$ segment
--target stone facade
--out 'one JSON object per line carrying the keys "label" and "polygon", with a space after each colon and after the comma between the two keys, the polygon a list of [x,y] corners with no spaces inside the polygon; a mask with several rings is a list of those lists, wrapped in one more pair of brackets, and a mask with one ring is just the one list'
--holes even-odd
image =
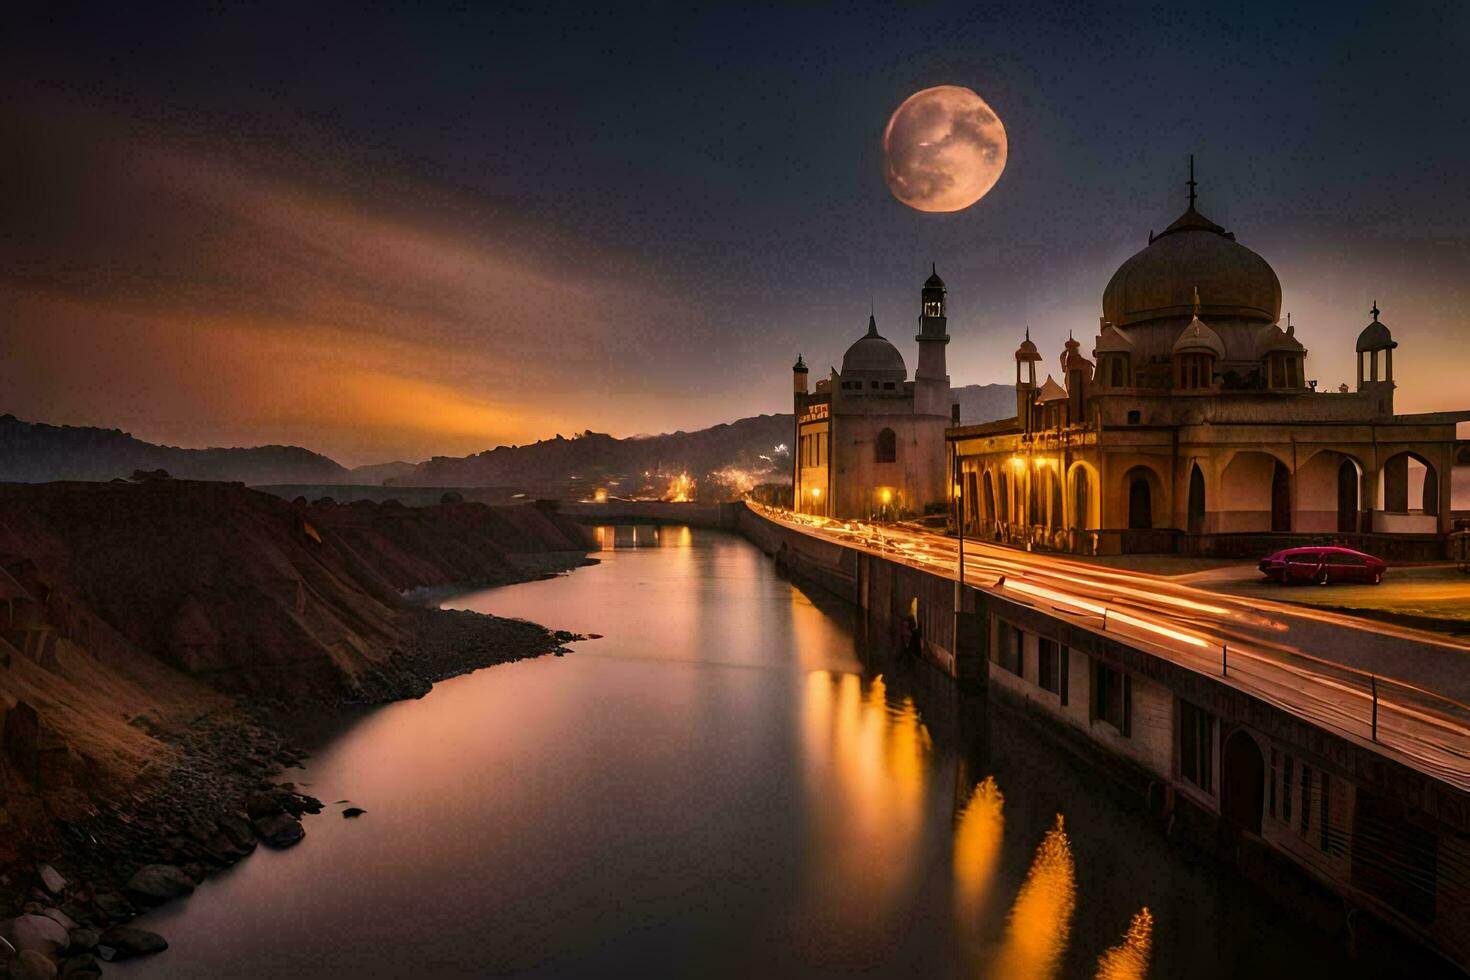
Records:
{"label": "stone facade", "polygon": [[1274,537],[1279,545],[1333,540],[1398,557],[1439,555],[1448,532],[1457,422],[1470,419],[1470,413],[1394,414],[1393,336],[1375,308],[1359,337],[1357,389],[1323,392],[1305,378],[1306,351],[1290,322],[1280,326],[1281,287],[1271,266],[1197,211],[1192,188],[1187,212],[1120,267],[1106,288],[1091,360],[1071,338],[1061,352],[1059,377],[1037,382],[1038,350],[1028,337],[1016,352],[1017,415],[1009,420],[949,430],[948,440],[961,472],[962,514],[967,534],[1013,544],[1080,553],[1160,552],[1255,556]]}
{"label": "stone facade", "polygon": [[892,518],[945,508],[947,499],[945,431],[952,419],[950,382],[946,370],[945,348],[947,344],[946,287],[936,272],[926,281],[921,294],[917,368],[911,380],[899,349],[879,334],[875,318],[870,316],[867,332],[849,347],[838,370],[808,390],[808,369],[800,357],[793,369],[795,425],[794,502],[798,512],[848,519]]}

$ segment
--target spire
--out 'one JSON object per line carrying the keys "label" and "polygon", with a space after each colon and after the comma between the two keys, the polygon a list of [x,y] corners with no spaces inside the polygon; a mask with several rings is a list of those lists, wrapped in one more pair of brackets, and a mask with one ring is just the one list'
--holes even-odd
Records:
{"label": "spire", "polygon": [[1373,322],[1377,322],[1380,312],[1381,312],[1377,306],[1375,300],[1371,309],[1371,311]]}
{"label": "spire", "polygon": [[1200,299],[1197,285],[1193,287],[1193,315],[1196,319],[1199,315],[1200,309]]}
{"label": "spire", "polygon": [[1194,176],[1194,155],[1191,153],[1189,157],[1189,179],[1187,182],[1189,189],[1189,206],[1191,210],[1195,207],[1197,195],[1196,191],[1197,183]]}
{"label": "spire", "polygon": [[876,325],[875,315],[871,313],[868,326],[867,336],[872,337],[879,337]]}

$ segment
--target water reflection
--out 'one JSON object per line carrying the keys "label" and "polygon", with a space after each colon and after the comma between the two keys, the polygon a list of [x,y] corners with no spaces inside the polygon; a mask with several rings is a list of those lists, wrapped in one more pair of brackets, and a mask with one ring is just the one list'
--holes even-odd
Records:
{"label": "water reflection", "polygon": [[1147,975],[1152,944],[1153,918],[1148,908],[1144,907],[1133,916],[1122,943],[1105,951],[1099,959],[1096,976],[1097,980],[1142,980]]}
{"label": "water reflection", "polygon": [[894,940],[895,911],[908,899],[918,882],[914,853],[920,850],[927,808],[925,794],[932,738],[910,696],[891,702],[884,678],[819,670],[806,675],[802,708],[802,754],[810,846],[806,848],[798,915],[807,955],[826,963],[859,963]]}
{"label": "water reflection", "polygon": [[1004,798],[992,777],[986,777],[974,790],[956,822],[953,861],[955,917],[962,931],[968,933],[981,920],[991,888],[1001,847],[1004,825]]}
{"label": "water reflection", "polygon": [[691,548],[694,536],[688,526],[666,526],[627,524],[597,526],[593,530],[598,549],[604,551],[622,549],[655,548]]}
{"label": "water reflection", "polygon": [[1004,944],[999,955],[994,975],[1015,980],[1043,980],[1056,976],[1067,946],[1076,899],[1075,866],[1070,842],[1065,832],[1062,815],[1058,814],[1037,850],[1030,869],[1013,905]]}

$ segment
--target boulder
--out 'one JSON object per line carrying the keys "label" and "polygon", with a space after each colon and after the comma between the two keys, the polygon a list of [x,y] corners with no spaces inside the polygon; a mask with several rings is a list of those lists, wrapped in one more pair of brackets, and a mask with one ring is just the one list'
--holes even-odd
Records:
{"label": "boulder", "polygon": [[227,814],[218,821],[218,826],[221,833],[238,851],[248,852],[253,851],[257,844],[256,838],[247,817],[239,814]]}
{"label": "boulder", "polygon": [[253,825],[256,834],[268,845],[279,848],[289,847],[300,841],[305,835],[304,829],[297,818],[285,813],[280,813],[254,820]]}
{"label": "boulder", "polygon": [[80,927],[70,931],[70,949],[78,951],[90,951],[94,949],[100,940],[100,930],[90,927]]}
{"label": "boulder", "polygon": [[101,966],[91,954],[84,953],[79,955],[71,956],[62,962],[57,974],[60,980],[98,980],[101,976]]}
{"label": "boulder", "polygon": [[56,922],[69,932],[78,927],[78,923],[61,910],[54,907],[47,907],[40,913]]}
{"label": "boulder", "polygon": [[135,909],[127,900],[115,894],[106,892],[95,895],[94,903],[98,910],[108,919],[114,921],[125,921],[131,919],[135,914]]}
{"label": "boulder", "polygon": [[50,958],[34,950],[23,950],[10,968],[10,977],[14,980],[54,980],[58,974],[56,966]]}
{"label": "boulder", "polygon": [[285,811],[280,800],[275,792],[257,792],[250,795],[246,801],[246,812],[252,820],[257,820],[286,812]]}
{"label": "boulder", "polygon": [[53,895],[59,895],[63,893],[67,885],[67,880],[48,864],[37,865],[37,871],[46,889]]}
{"label": "boulder", "polygon": [[155,864],[142,867],[128,881],[127,888],[131,894],[147,902],[157,903],[192,893],[195,888],[195,883],[190,877],[177,867],[165,864]]}
{"label": "boulder", "polygon": [[128,926],[114,926],[102,934],[98,947],[99,953],[105,960],[114,961],[132,957],[160,952],[169,948],[165,939],[157,934],[149,931]]}
{"label": "boulder", "polygon": [[17,952],[33,951],[47,955],[54,954],[65,948],[70,941],[67,931],[52,919],[40,915],[24,914],[0,925],[0,932]]}

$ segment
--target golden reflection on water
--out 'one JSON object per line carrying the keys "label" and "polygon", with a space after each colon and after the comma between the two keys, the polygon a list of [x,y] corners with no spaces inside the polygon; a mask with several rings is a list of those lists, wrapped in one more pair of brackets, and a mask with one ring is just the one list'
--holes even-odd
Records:
{"label": "golden reflection on water", "polygon": [[1099,957],[1096,975],[1097,980],[1143,980],[1148,971],[1152,942],[1153,918],[1146,905],[1133,916],[1122,943],[1107,950]]}
{"label": "golden reflection on water", "polygon": [[925,810],[926,761],[933,743],[911,697],[890,705],[882,676],[865,683],[857,674],[817,670],[806,674],[802,730],[805,780],[808,796],[823,803],[809,809],[814,816],[803,872],[801,915],[804,939],[823,950],[820,955],[859,958],[865,943],[884,944],[893,925],[892,912],[916,885],[914,853],[920,848]]}
{"label": "golden reflection on water", "polygon": [[953,864],[955,916],[967,934],[979,920],[992,884],[1003,835],[1004,823],[1003,807],[1004,797],[992,777],[988,777],[975,787],[968,802],[958,818],[955,832]]}
{"label": "golden reflection on water", "polygon": [[991,975],[1012,980],[1045,980],[1056,975],[1067,946],[1076,898],[1075,867],[1070,842],[1065,832],[1062,815],[1058,814],[1053,827],[1049,830],[1038,848],[1027,876],[1014,902],[1003,945]]}
{"label": "golden reflection on water", "polygon": [[594,528],[594,536],[600,550],[609,550],[635,548],[691,548],[693,538],[691,529],[687,526],[666,526],[626,524],[622,525],[599,525]]}

